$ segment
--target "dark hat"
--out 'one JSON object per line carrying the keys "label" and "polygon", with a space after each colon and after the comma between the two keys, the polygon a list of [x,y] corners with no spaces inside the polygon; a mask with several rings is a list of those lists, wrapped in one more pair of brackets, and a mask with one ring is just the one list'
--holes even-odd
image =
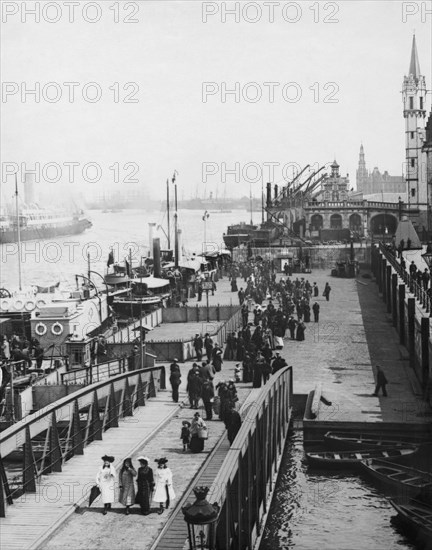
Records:
{"label": "dark hat", "polygon": [[161,457],[163,458],[155,459],[155,462],[159,463],[157,464],[165,464],[169,461],[164,457]]}
{"label": "dark hat", "polygon": [[192,426],[190,425],[192,424],[188,421],[185,420],[181,423],[184,425],[188,427]]}
{"label": "dark hat", "polygon": [[113,463],[115,461],[115,457],[106,455],[102,456],[101,458],[104,462],[108,462]]}

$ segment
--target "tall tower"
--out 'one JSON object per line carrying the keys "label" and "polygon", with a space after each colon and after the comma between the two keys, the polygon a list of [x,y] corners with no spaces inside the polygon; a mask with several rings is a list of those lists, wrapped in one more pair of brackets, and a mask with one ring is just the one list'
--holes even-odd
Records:
{"label": "tall tower", "polygon": [[366,182],[367,184],[368,174],[366,167],[364,151],[363,145],[361,143],[360,150],[358,168],[356,172],[356,183],[357,191],[361,191],[364,193],[368,192],[365,186]]}
{"label": "tall tower", "polygon": [[426,106],[426,88],[425,77],[421,75],[415,37],[413,36],[411,55],[408,76],[404,77],[402,94],[404,107],[403,114],[405,119],[406,149],[406,176],[408,196],[408,204],[421,210],[426,212],[427,208],[426,160],[426,156],[422,149],[425,136]]}

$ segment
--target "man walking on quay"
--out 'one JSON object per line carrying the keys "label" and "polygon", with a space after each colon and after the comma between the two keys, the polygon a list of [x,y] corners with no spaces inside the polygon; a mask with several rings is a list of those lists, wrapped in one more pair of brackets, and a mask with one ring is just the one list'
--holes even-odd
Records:
{"label": "man walking on quay", "polygon": [[319,318],[320,306],[318,302],[315,302],[312,307],[314,315],[314,322],[319,322]]}
{"label": "man walking on quay", "polygon": [[170,382],[172,389],[172,398],[175,403],[177,403],[179,399],[179,387],[181,383],[181,375],[180,368],[177,362],[179,360],[175,357],[173,362],[170,366]]}
{"label": "man walking on quay", "polygon": [[203,353],[203,340],[200,334],[196,333],[193,343],[193,346],[195,350],[196,356],[198,361],[201,361]]}
{"label": "man walking on quay", "polygon": [[327,282],[324,289],[323,296],[327,299],[325,300],[329,301],[329,299],[331,288],[328,282]]}
{"label": "man walking on quay", "polygon": [[382,372],[381,366],[377,365],[376,366],[377,370],[376,383],[375,392],[371,395],[376,396],[378,396],[379,389],[382,388],[382,393],[384,397],[387,397],[386,386],[388,382],[383,371]]}

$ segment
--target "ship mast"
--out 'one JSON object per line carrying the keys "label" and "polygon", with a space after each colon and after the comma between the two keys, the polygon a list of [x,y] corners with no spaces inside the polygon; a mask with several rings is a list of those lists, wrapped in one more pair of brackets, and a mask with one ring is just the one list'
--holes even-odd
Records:
{"label": "ship mast", "polygon": [[19,209],[18,196],[18,191],[17,174],[15,174],[15,202],[16,212],[17,234],[18,256],[18,270],[19,290],[22,291],[22,282],[21,261],[21,246],[20,223]]}

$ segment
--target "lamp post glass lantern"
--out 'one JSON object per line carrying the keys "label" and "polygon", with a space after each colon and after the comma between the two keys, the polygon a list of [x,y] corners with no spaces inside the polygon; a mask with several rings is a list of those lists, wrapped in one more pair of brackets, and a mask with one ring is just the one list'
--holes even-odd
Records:
{"label": "lamp post glass lantern", "polygon": [[188,540],[190,550],[216,550],[216,526],[220,509],[218,503],[211,504],[205,499],[210,488],[201,486],[194,489],[194,493],[196,498],[195,502],[182,508],[183,515],[188,527]]}
{"label": "lamp post glass lantern", "polygon": [[429,269],[430,270],[432,266],[432,254],[431,252],[427,252],[427,253],[422,254],[422,256],[421,256],[427,265]]}

